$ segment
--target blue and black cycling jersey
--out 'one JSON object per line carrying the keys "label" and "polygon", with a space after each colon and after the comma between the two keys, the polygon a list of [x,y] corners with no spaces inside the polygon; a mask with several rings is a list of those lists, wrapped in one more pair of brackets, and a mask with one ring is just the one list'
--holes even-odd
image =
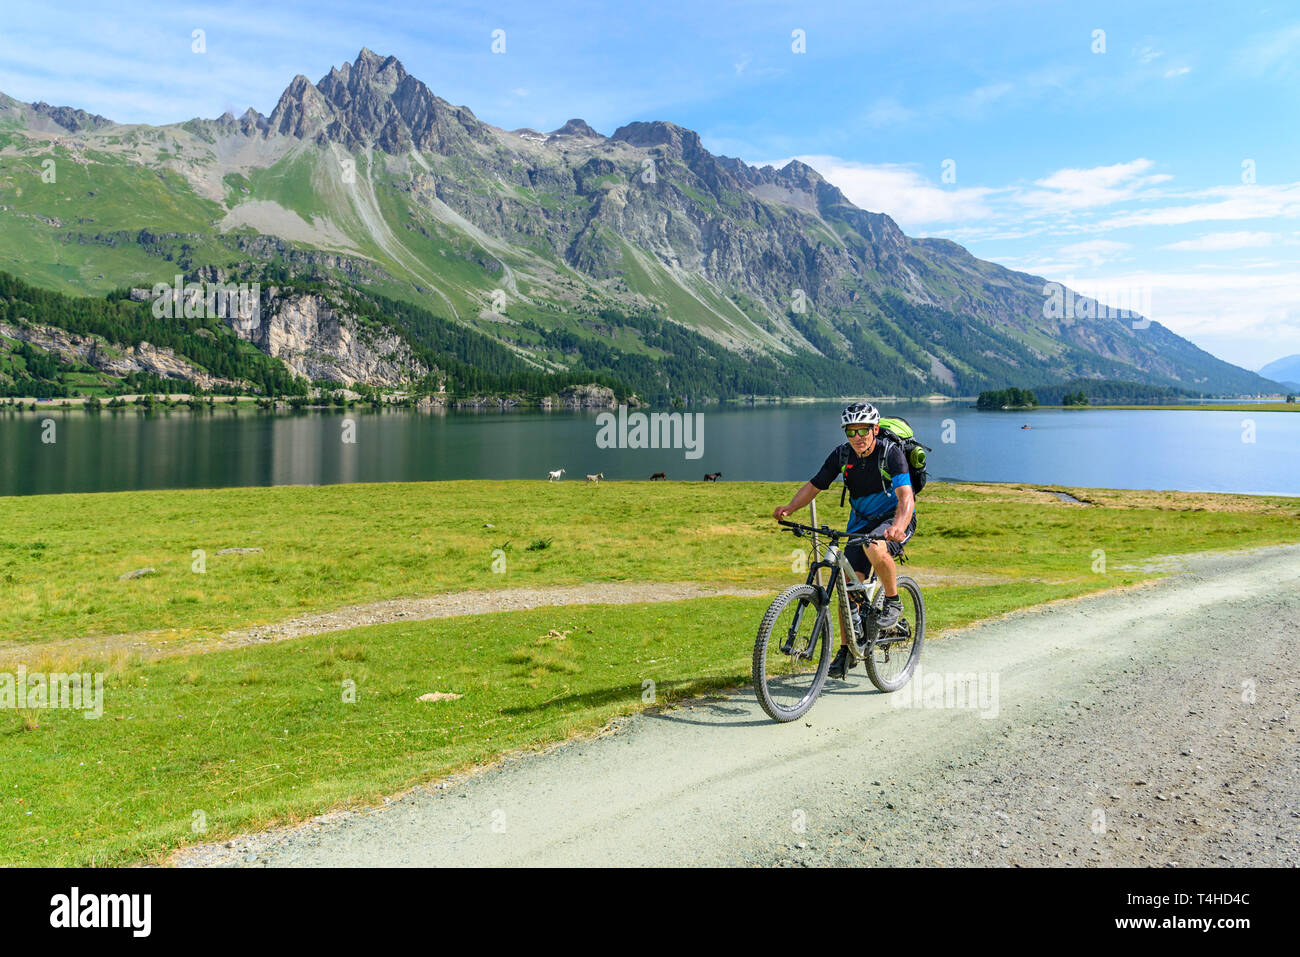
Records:
{"label": "blue and black cycling jersey", "polygon": [[[843,461],[843,478],[847,488],[852,514],[846,530],[853,532],[874,527],[883,520],[894,515],[898,506],[897,488],[912,485],[907,462],[901,446],[878,438],[871,453],[860,458],[847,443],[832,450],[819,471],[808,482],[823,491],[829,488],[836,476],[840,474]],[[884,455],[884,470],[891,477],[888,481],[881,473],[881,459]]]}

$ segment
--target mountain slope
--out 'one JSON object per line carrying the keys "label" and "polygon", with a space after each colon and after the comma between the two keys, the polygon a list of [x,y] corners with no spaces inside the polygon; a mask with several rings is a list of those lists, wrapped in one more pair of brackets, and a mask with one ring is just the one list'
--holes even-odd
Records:
{"label": "mountain slope", "polygon": [[1289,386],[1290,388],[1300,390],[1300,354],[1296,354],[1273,361],[1259,370],[1261,376],[1274,380]]}
{"label": "mountain slope", "polygon": [[[331,70],[318,84],[296,76],[268,117],[254,111],[162,127],[120,125],[80,111],[0,100],[0,269],[67,291],[105,291],[116,286],[144,286],[207,266],[242,275],[271,262],[417,305],[497,339],[541,370],[589,367],[594,344],[612,340],[638,361],[663,361],[662,348],[648,346],[635,318],[669,318],[739,356],[813,369],[818,393],[972,394],[982,389],[1085,377],[1137,380],[1210,392],[1275,392],[1276,384],[1216,359],[1154,322],[1050,315],[1044,280],[976,259],[954,242],[906,237],[890,217],[857,208],[835,187],[802,162],[760,169],[704,150],[696,133],[667,122],[632,122],[604,137],[576,118],[551,133],[500,130],[435,95],[396,60],[363,49],[354,62]],[[685,397],[708,394],[663,372],[663,390]],[[39,175],[47,158],[55,163],[57,182],[44,183]]]}

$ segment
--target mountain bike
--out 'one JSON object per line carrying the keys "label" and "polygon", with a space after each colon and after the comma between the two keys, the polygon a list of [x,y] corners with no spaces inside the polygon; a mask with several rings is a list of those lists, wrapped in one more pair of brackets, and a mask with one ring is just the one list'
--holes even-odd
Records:
{"label": "mountain bike", "polygon": [[[884,602],[884,590],[874,571],[861,583],[844,554],[849,547],[881,540],[829,528],[779,521],[797,537],[811,538],[811,562],[805,584],[788,586],[771,603],[759,626],[754,647],[752,674],[756,695],[765,712],[777,722],[791,722],[807,712],[823,689],[836,645],[833,621],[838,621],[839,635],[848,635],[849,663],[863,662],[871,682],[882,692],[894,692],[909,682],[919,659],[924,636],[925,612],[921,589],[911,577],[899,575],[897,582],[903,612],[895,626],[881,630],[875,623]],[[861,634],[855,627],[849,593],[864,592]],[[829,586],[821,584],[823,568],[831,571]]]}

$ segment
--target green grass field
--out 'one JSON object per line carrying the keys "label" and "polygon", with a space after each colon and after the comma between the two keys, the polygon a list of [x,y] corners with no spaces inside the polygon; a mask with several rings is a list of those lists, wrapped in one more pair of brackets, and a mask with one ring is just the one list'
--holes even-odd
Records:
{"label": "green grass field", "polygon": [[[769,511],[794,491],[787,484],[450,482],[0,498],[0,670],[104,672],[103,717],[56,709],[0,710],[0,864],[117,864],[162,859],[173,848],[369,801],[497,757],[599,728],[613,716],[642,710],[645,682],[654,681],[656,704],[746,682],[755,625],[769,599],[718,597],[659,603],[570,606],[376,625],[260,645],[214,651],[215,640],[228,629],[387,598],[577,582],[678,581],[779,587],[795,580],[796,540],[775,530]],[[923,494],[909,572],[925,587],[932,639],[957,626],[1031,604],[1138,582],[1152,576],[1134,568],[1155,555],[1300,541],[1300,500],[1282,498],[1068,489],[1092,507],[1069,506],[1033,487],[931,484]],[[493,550],[509,542],[504,573],[492,572]],[[844,515],[827,495],[820,518],[833,524]],[[417,700],[429,692],[459,693],[460,699],[431,703]],[[153,566],[157,574],[119,582],[122,572]],[[225,547],[260,547],[260,554],[217,556]],[[194,549],[206,551],[206,572],[194,571]],[[529,552],[530,542],[550,538],[550,548]]]}

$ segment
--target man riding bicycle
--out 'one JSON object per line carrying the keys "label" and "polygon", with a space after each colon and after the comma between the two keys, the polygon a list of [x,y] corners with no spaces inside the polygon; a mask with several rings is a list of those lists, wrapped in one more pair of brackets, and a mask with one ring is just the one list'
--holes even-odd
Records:
{"label": "man riding bicycle", "polygon": [[[882,538],[867,549],[860,545],[850,546],[844,554],[860,580],[865,582],[868,565],[874,570],[884,590],[885,602],[875,622],[882,630],[896,625],[904,609],[898,595],[896,561],[916,528],[915,503],[906,456],[901,446],[879,434],[880,413],[870,403],[861,402],[845,407],[840,417],[848,442],[831,451],[818,473],[802,486],[787,505],[776,508],[772,514],[778,522],[807,505],[842,472],[852,511],[847,532]],[[842,635],[841,646],[829,670],[829,676],[842,679],[851,665],[847,647],[848,635]],[[849,592],[859,626],[864,610],[862,592]]]}

